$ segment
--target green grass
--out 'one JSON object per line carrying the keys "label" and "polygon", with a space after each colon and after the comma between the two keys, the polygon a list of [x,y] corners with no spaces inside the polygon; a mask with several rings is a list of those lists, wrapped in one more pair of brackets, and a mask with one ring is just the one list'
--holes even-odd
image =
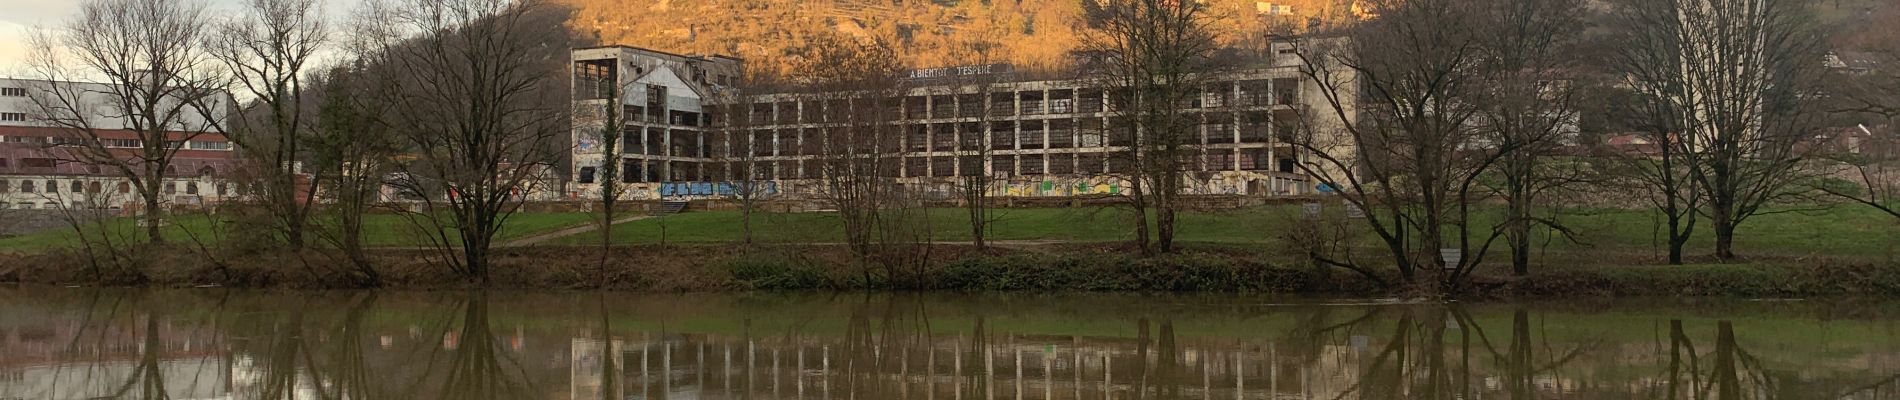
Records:
{"label": "green grass", "polygon": [[[1832,256],[1889,258],[1900,253],[1900,223],[1871,208],[1843,205],[1823,210],[1779,212],[1755,216],[1739,227],[1736,248],[1745,255],[1752,252],[1789,256]],[[1055,209],[995,209],[989,239],[1100,242],[1132,240],[1131,212],[1124,208],[1063,208]],[[1596,209],[1566,211],[1557,219],[1577,233],[1576,244],[1541,231],[1537,251],[1662,254],[1664,223],[1647,210]],[[1244,246],[1268,246],[1293,223],[1300,207],[1289,205],[1234,210],[1185,212],[1179,216],[1177,241]],[[663,225],[667,242],[678,243],[730,243],[742,237],[739,211],[699,211],[620,224],[614,230],[616,244],[658,243]],[[755,241],[769,243],[843,242],[842,226],[833,213],[758,213],[753,216]],[[967,212],[962,209],[930,209],[922,223],[937,241],[967,241],[971,238]],[[1688,249],[1693,255],[1713,252],[1713,229],[1702,218]],[[555,240],[565,244],[590,244],[599,242],[595,232]],[[1477,216],[1491,222],[1500,218],[1497,206],[1484,206]],[[1362,220],[1344,220],[1353,229],[1364,229]]]}
{"label": "green grass", "polygon": [[[1809,255],[1889,258],[1900,253],[1900,223],[1871,208],[1844,205],[1822,210],[1776,212],[1753,217],[1739,228],[1736,246],[1741,252],[1799,256]],[[1133,240],[1130,224],[1132,212],[1124,208],[992,209],[989,239],[1106,242]],[[1542,232],[1539,251],[1590,252],[1599,251],[1661,253],[1663,222],[1647,210],[1598,209],[1566,211],[1557,219],[1577,233],[1576,243]],[[1300,206],[1284,205],[1232,210],[1183,212],[1177,222],[1177,241],[1243,246],[1268,246],[1296,221]],[[742,235],[741,214],[737,211],[692,212],[625,223],[613,228],[616,244],[656,243],[662,238],[671,243],[736,243]],[[844,242],[842,224],[834,213],[758,213],[753,216],[754,239],[766,243]],[[968,212],[961,208],[928,209],[918,223],[937,241],[970,241],[971,235]],[[1703,218],[1689,246],[1692,254],[1709,253],[1714,245],[1713,230]],[[563,244],[597,244],[599,233],[586,233],[555,240]],[[1497,207],[1484,207],[1477,216],[1488,221],[1500,218]],[[1345,220],[1351,228],[1364,229],[1361,220]],[[1339,213],[1338,207],[1330,207],[1328,213]]]}
{"label": "green grass", "polygon": [[[178,243],[213,243],[232,239],[238,230],[232,229],[233,223],[220,215],[175,215],[161,230],[167,241]],[[364,238],[367,245],[380,247],[399,246],[423,246],[429,243],[407,216],[395,214],[372,214],[366,216]],[[502,242],[589,223],[595,218],[589,213],[522,213],[511,216],[496,237]],[[0,251],[31,252],[80,246],[79,235],[70,228],[60,228],[27,235],[0,239]],[[142,241],[145,233],[132,218],[114,218],[99,225],[90,225],[85,228],[91,230],[103,229],[115,243],[128,243]],[[88,237],[97,237],[97,232],[89,232]]]}
{"label": "green grass", "polygon": [[[1042,240],[1100,242],[1130,240],[1133,234],[1126,228],[1133,216],[1129,210],[1115,208],[1063,208],[1059,209],[994,209],[988,238],[992,240]],[[615,242],[625,244],[658,242],[663,226],[667,242],[692,243],[721,243],[738,241],[742,234],[741,214],[737,211],[706,211],[685,213],[624,223],[614,229]],[[1249,243],[1265,240],[1284,218],[1274,209],[1251,209],[1225,212],[1195,212],[1181,215],[1179,240],[1200,242]],[[842,224],[834,213],[759,213],[753,215],[754,240],[765,242],[792,243],[799,242],[840,242],[844,240]],[[916,223],[929,229],[933,239],[941,241],[968,241],[972,238],[968,212],[963,209],[926,209],[927,217]],[[567,244],[590,244],[599,242],[598,233],[586,233],[556,241]]]}

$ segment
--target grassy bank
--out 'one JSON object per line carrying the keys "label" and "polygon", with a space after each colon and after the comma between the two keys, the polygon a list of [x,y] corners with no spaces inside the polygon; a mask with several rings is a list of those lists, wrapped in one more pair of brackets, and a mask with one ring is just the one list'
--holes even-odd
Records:
{"label": "grassy bank", "polygon": [[[171,217],[161,231],[167,241],[178,243],[211,243],[245,239],[233,236],[245,231],[239,225],[243,223],[221,215],[192,214]],[[396,214],[371,214],[365,216],[364,240],[369,246],[390,247],[425,246],[429,244],[427,237],[407,216]],[[511,217],[497,236],[501,241],[505,241],[586,224],[596,217],[586,213],[519,213]],[[79,234],[70,228],[60,228],[23,236],[0,238],[0,252],[15,252],[30,253],[74,248],[80,245]],[[142,242],[145,232],[133,218],[114,218],[100,223],[87,225],[88,237],[97,237],[101,231],[117,243]],[[312,222],[322,224],[320,219]]]}
{"label": "grassy bank", "polygon": [[[756,245],[747,251],[733,245],[742,231],[737,211],[702,211],[623,223],[614,228],[619,246],[602,251],[595,231],[558,238],[537,247],[497,248],[494,257],[494,285],[502,288],[685,291],[856,289],[1045,291],[1207,291],[1277,293],[1406,294],[1405,285],[1385,284],[1342,270],[1312,268],[1277,237],[1301,222],[1299,206],[1272,206],[1247,209],[1187,212],[1181,216],[1179,240],[1184,253],[1145,259],[1127,245],[1129,211],[1119,208],[999,209],[990,236],[998,245],[981,252],[969,245],[967,218],[962,209],[930,209],[917,223],[936,243],[921,261],[887,267],[862,263],[847,251],[836,216],[828,213],[760,213],[754,216]],[[1678,266],[1658,265],[1664,249],[1656,238],[1658,221],[1641,210],[1574,210],[1558,218],[1577,233],[1574,241],[1547,236],[1537,242],[1531,277],[1508,277],[1508,257],[1497,247],[1464,290],[1476,296],[1635,295],[1706,295],[1763,297],[1867,294],[1900,296],[1900,226],[1887,217],[1859,207],[1780,212],[1758,216],[1742,226],[1737,245],[1743,262]],[[69,249],[76,242],[69,230],[0,240],[0,282],[69,285],[129,282],[176,286],[200,286],[339,288],[358,285],[342,277],[346,258],[320,248],[299,255],[245,246],[193,246],[190,238],[206,239],[232,225],[209,216],[178,217],[165,230],[173,245],[126,258],[144,266],[137,279],[100,279],[83,256]],[[453,288],[471,285],[426,251],[414,225],[400,215],[372,215],[369,240],[379,248],[371,258],[389,287]],[[515,215],[501,235],[502,242],[589,223],[592,215],[581,213],[527,213]],[[1360,262],[1382,269],[1383,281],[1398,281],[1369,237],[1359,247]],[[1705,228],[1690,245],[1691,259],[1707,263],[1711,240]],[[131,221],[111,221],[115,234],[136,237]],[[1357,220],[1336,219],[1352,229],[1361,229]]]}
{"label": "grassy bank", "polygon": [[[966,245],[937,245],[926,263],[889,267],[856,263],[843,245],[766,245],[749,251],[721,245],[619,246],[604,254],[597,248],[553,246],[498,249],[493,259],[492,287],[507,289],[593,289],[635,291],[864,290],[1216,292],[1326,294],[1362,296],[1407,295],[1412,292],[1397,285],[1382,285],[1359,275],[1277,262],[1273,254],[1213,246],[1193,247],[1179,255],[1142,258],[1110,245],[1052,245],[1033,248],[980,252]],[[1670,266],[1609,266],[1550,268],[1519,279],[1494,272],[1481,273],[1461,289],[1460,297],[1629,296],[1672,296],[1685,295],[1771,297],[1854,295],[1900,296],[1900,264],[1771,259],[1745,264]],[[353,288],[359,285],[342,277],[341,259],[327,253],[224,255],[213,263],[198,254],[175,252],[151,256],[141,284],[173,287],[208,286],[279,288]],[[465,289],[476,284],[451,272],[420,250],[381,250],[372,257],[388,288]],[[0,282],[42,285],[97,285],[80,257],[59,251],[34,255],[0,256]]]}
{"label": "grassy bank", "polygon": [[[1813,211],[1780,210],[1753,218],[1738,228],[1736,249],[1745,256],[1849,258],[1867,260],[1890,260],[1900,257],[1900,226],[1889,216],[1865,207],[1845,205]],[[1610,209],[1569,210],[1556,219],[1576,232],[1575,242],[1540,230],[1536,252],[1557,259],[1594,259],[1610,253],[1619,262],[1641,258],[1660,258],[1665,252],[1663,222],[1646,210]],[[1046,209],[996,209],[989,240],[1087,242],[1120,242],[1134,239],[1129,227],[1133,215],[1128,209],[1087,207]],[[1232,210],[1192,211],[1180,214],[1177,241],[1243,247],[1269,246],[1294,223],[1301,211],[1296,204]],[[742,235],[741,215],[736,211],[698,211],[624,223],[613,228],[616,244],[684,243],[736,243]],[[840,221],[831,213],[758,213],[754,214],[754,242],[779,243],[844,242]],[[963,209],[930,209],[921,223],[937,242],[966,242],[972,239],[967,214]],[[1691,255],[1713,253],[1713,230],[1704,221],[1687,247]],[[599,243],[598,232],[588,232],[556,240],[553,244],[589,245]],[[1484,206],[1479,217],[1497,218],[1492,206]]]}

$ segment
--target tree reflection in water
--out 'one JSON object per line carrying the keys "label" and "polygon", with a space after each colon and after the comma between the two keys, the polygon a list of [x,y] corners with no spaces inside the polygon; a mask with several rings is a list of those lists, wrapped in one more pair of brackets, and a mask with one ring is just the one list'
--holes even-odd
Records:
{"label": "tree reflection in water", "polygon": [[0,398],[47,399],[625,399],[861,399],[940,400],[1095,399],[1472,399],[1591,398],[1704,399],[1900,399],[1900,348],[1891,319],[1880,316],[1836,318],[1823,325],[1800,308],[1740,319],[1722,317],[1722,310],[1603,314],[1540,306],[1436,304],[1318,305],[1202,305],[1203,299],[1153,301],[1145,298],[976,295],[680,296],[360,292],[283,295],[240,292],[73,290],[0,294]]}

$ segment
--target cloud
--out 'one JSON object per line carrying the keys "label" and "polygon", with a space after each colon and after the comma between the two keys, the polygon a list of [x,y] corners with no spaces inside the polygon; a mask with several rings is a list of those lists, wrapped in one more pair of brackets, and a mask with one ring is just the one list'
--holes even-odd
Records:
{"label": "cloud", "polygon": [[0,76],[17,76],[21,74],[28,51],[28,40],[34,27],[10,21],[0,20]]}
{"label": "cloud", "polygon": [[0,21],[29,26],[37,24],[44,25],[55,23],[69,15],[78,9],[79,2],[72,0],[0,0],[0,10],[6,10],[5,14],[0,12]]}

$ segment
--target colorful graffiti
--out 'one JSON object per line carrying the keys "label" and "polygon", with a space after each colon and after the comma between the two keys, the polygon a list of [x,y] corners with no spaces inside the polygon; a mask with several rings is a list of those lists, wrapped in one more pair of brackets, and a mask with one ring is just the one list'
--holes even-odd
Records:
{"label": "colorful graffiti", "polygon": [[[746,183],[740,182],[678,182],[676,183],[661,183],[659,189],[659,195],[663,197],[730,197],[737,196]],[[778,188],[776,182],[756,182],[751,184],[759,185],[755,194],[762,197],[778,194]]]}

